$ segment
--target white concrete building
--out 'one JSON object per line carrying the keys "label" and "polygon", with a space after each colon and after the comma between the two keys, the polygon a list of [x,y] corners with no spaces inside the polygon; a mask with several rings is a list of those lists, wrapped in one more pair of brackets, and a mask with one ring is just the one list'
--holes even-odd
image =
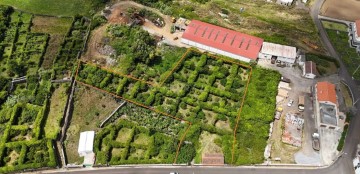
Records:
{"label": "white concrete building", "polygon": [[193,46],[202,50],[208,51],[219,54],[236,59],[246,62],[255,61],[257,60],[263,41],[263,39],[253,36],[248,35],[238,32],[217,26],[199,21],[195,20],[192,20],[183,34],[181,40],[181,42],[188,45]]}
{"label": "white concrete building", "polygon": [[358,53],[360,53],[360,19],[352,23],[350,23],[349,30],[350,46],[355,47]]}
{"label": "white concrete building", "polygon": [[93,131],[85,131],[87,132],[82,132],[80,133],[80,137],[79,141],[78,150],[79,156],[81,156],[82,157],[87,155],[93,153],[93,147],[95,132]]}
{"label": "white concrete building", "polygon": [[259,55],[259,58],[266,59],[271,60],[269,59],[275,58],[275,59],[290,65],[294,64],[296,60],[297,56],[297,52],[296,47],[287,46],[283,45],[266,42],[263,42],[262,48]]}
{"label": "white concrete building", "polygon": [[317,76],[318,72],[317,74],[316,64],[314,62],[310,61],[306,61],[304,65],[303,66],[303,77],[311,79],[313,79]]}

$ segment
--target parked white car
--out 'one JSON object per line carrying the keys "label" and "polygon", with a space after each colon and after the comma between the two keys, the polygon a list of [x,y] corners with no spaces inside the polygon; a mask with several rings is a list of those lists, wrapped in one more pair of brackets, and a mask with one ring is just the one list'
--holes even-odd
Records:
{"label": "parked white car", "polygon": [[294,102],[294,100],[290,99],[290,100],[287,105],[289,107],[291,107]]}

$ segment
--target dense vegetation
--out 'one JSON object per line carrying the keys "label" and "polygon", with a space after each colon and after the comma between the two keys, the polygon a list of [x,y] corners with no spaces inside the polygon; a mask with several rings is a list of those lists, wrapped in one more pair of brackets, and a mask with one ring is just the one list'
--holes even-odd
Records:
{"label": "dense vegetation", "polygon": [[[56,132],[47,138],[44,133],[44,128],[48,118],[50,103],[49,99],[56,86],[52,85],[51,80],[55,78],[55,73],[54,69],[44,70],[40,68],[42,63],[47,49],[49,38],[49,33],[39,32],[31,32],[30,29],[34,15],[28,13],[16,11],[9,7],[0,6],[0,29],[3,34],[0,37],[0,64],[1,68],[0,77],[0,173],[6,173],[30,168],[33,169],[43,167],[57,167],[57,162],[53,148],[54,144],[53,141],[58,137]],[[79,52],[82,48],[85,37],[75,40],[71,34],[71,38],[65,38],[63,45],[71,41],[72,45],[76,46],[76,42],[82,43],[77,48]],[[77,20],[82,17],[75,17],[73,26],[68,31],[73,31],[77,29]],[[60,121],[52,125],[54,129],[60,127]],[[74,68],[68,65],[63,70],[71,70]],[[10,82],[13,78],[21,79],[15,83]],[[67,96],[61,99],[66,100]]]}
{"label": "dense vegetation", "polygon": [[[193,154],[194,149],[201,149],[200,136],[204,131],[221,136],[214,143],[221,148],[225,156],[226,163],[231,163],[232,155],[233,131],[237,122],[238,113],[245,91],[250,71],[248,67],[233,63],[227,62],[226,60],[203,54],[198,53],[194,51],[189,51],[177,66],[173,68],[172,74],[167,73],[163,86],[155,86],[107,71],[97,67],[87,64],[81,64],[79,70],[77,80],[100,88],[129,100],[154,108],[158,112],[163,112],[191,122],[192,126],[186,135],[185,141],[190,143],[182,144],[177,162],[182,163],[190,162],[194,157],[188,153]],[[253,78],[249,87],[249,93],[241,117],[239,129],[237,129],[237,138],[236,151],[241,157],[236,156],[236,164],[260,163],[262,159],[262,154],[265,147],[268,134],[269,123],[273,118],[273,113],[275,109],[275,99],[278,81],[280,76],[277,72],[255,68]],[[136,112],[130,112],[135,109],[131,107],[125,111],[119,111],[118,117],[123,114],[130,115],[129,119],[137,122],[141,125],[151,128],[155,121],[152,121],[151,115],[144,113],[144,109],[138,110],[142,117],[137,116]],[[218,122],[224,124],[225,127],[218,127]],[[250,148],[252,150],[243,151]],[[197,154],[201,152],[195,150]],[[170,132],[164,132],[170,134]]]}
{"label": "dense vegetation", "polygon": [[172,163],[175,158],[178,141],[175,136],[171,136],[161,133],[149,130],[148,128],[139,126],[134,122],[124,120],[120,120],[115,124],[109,125],[100,131],[96,136],[94,147],[97,157],[96,164],[103,165],[108,163],[112,165],[126,164],[159,163]]}
{"label": "dense vegetation", "polygon": [[164,77],[165,72],[170,70],[175,62],[179,60],[181,56],[185,53],[185,48],[173,47],[165,45],[157,47],[155,38],[149,35],[149,33],[143,30],[139,27],[131,27],[124,25],[112,25],[107,29],[111,38],[111,42],[110,43],[115,50],[117,55],[114,58],[117,62],[112,68],[123,74],[128,74],[136,78],[137,78],[154,83],[159,83]]}
{"label": "dense vegetation", "polygon": [[345,64],[346,65],[350,75],[359,81],[360,77],[360,70],[358,69],[360,64],[360,55],[357,53],[355,48],[351,48],[350,49],[348,32],[334,30],[330,29],[326,29],[327,33],[329,36],[330,40],[335,48],[337,52],[340,56],[342,60]]}

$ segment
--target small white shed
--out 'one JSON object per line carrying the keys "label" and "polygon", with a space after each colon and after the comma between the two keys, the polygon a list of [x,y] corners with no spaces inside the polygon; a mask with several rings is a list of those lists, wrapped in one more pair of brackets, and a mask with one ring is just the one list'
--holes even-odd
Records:
{"label": "small white shed", "polygon": [[86,156],[88,154],[93,153],[93,145],[94,141],[95,131],[87,131],[85,132],[81,132],[80,135],[78,150],[79,156]]}
{"label": "small white shed", "polygon": [[304,65],[303,66],[303,77],[311,79],[313,79],[317,76],[318,72],[317,74],[316,64],[314,62],[310,61],[306,61]]}

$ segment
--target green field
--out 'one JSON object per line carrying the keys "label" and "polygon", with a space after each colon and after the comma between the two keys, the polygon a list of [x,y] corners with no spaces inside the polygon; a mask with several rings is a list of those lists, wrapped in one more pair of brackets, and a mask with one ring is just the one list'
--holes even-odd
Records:
{"label": "green field", "polygon": [[20,10],[36,14],[50,15],[57,16],[73,16],[78,14],[88,16],[92,14],[96,11],[96,7],[98,7],[98,1],[100,0],[0,0],[0,4],[12,6]]}
{"label": "green field", "polygon": [[[342,60],[345,64],[348,70],[350,75],[354,78],[358,80],[360,79],[360,71],[358,70],[357,70],[360,64],[360,55],[357,53],[355,48],[351,48],[348,41],[349,39],[348,32],[330,29],[326,29],[328,35],[333,45],[337,52],[340,56]],[[335,23],[335,24],[339,25],[343,25],[341,24]]]}

